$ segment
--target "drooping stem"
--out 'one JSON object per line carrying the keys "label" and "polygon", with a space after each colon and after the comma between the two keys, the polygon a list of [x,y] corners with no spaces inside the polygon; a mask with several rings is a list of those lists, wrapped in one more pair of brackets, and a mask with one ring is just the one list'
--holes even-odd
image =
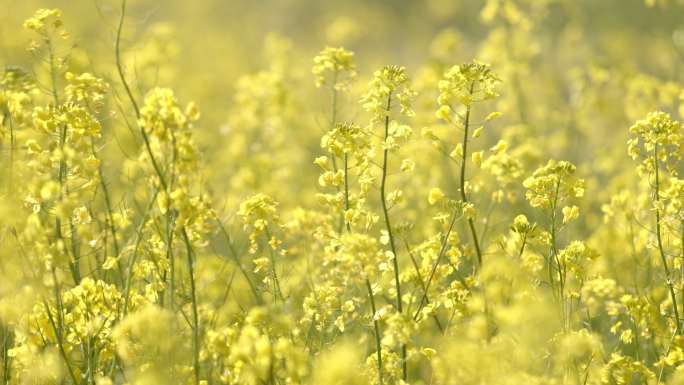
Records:
{"label": "drooping stem", "polygon": [[135,111],[136,117],[140,118],[140,113],[139,108],[136,101],[126,80],[123,72],[123,68],[121,63],[120,52],[120,46],[121,36],[123,29],[127,0],[122,0],[121,7],[121,12],[118,26],[117,31],[115,43],[115,58],[118,74],[130,101],[132,104]]}
{"label": "drooping stem", "polygon": [[[126,79],[124,74],[120,56],[120,43],[123,27],[127,0],[122,0],[121,7],[121,14],[117,31],[115,46],[115,58],[117,70],[120,79],[128,97],[134,109],[136,117],[139,120],[141,116],[140,114],[140,110]],[[165,192],[168,191],[167,185],[164,176],[151,148],[149,137],[143,126],[139,127],[145,144],[146,150],[154,169]]]}

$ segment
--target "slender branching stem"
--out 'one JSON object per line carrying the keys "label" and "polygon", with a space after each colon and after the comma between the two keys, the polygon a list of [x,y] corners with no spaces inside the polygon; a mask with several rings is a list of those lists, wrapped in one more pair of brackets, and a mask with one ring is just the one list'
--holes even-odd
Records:
{"label": "slender branching stem", "polygon": [[[121,7],[121,14],[117,31],[115,43],[115,58],[117,70],[120,79],[133,108],[137,119],[139,120],[141,116],[139,107],[127,81],[124,74],[123,67],[121,62],[120,47],[121,36],[124,23],[127,0],[122,0]],[[143,138],[147,153],[164,191],[168,191],[168,187],[164,176],[151,148],[149,137],[143,126],[140,127],[140,133]]]}
{"label": "slender branching stem", "polygon": [[52,43],[52,39],[48,36],[45,37],[45,42],[48,49],[48,62],[50,74],[51,82],[51,89],[53,98],[54,106],[57,107],[60,105],[60,98],[57,86],[57,77],[55,51]]}
{"label": "slender branching stem", "polygon": [[120,50],[121,34],[122,34],[125,16],[127,0],[122,0],[121,5],[121,12],[118,26],[117,31],[115,43],[115,57],[118,74],[126,92],[132,104],[135,111],[136,117],[139,118],[140,114],[139,108],[136,101],[126,80],[123,71],[123,67],[121,63]]}
{"label": "slender branching stem", "polygon": [[[393,262],[396,293],[396,308],[399,313],[402,313],[402,299],[400,279],[400,273],[398,261],[398,254],[396,248],[386,200],[386,187],[388,171],[388,167],[389,149],[385,147],[383,154],[382,174],[380,188],[380,197],[386,229],[389,239],[390,247],[393,254]],[[384,128],[384,138],[386,143],[389,136],[389,128],[392,94],[390,91],[387,101]],[[403,381],[407,381],[408,376],[407,369],[407,359],[406,344],[402,344],[401,348]]]}
{"label": "slender branching stem", "polygon": [[[338,95],[337,83],[339,75],[338,71],[336,69],[333,73],[333,80],[331,84],[331,110],[330,125],[330,129],[334,129],[337,123],[337,117]],[[338,168],[337,161],[337,157],[335,153],[331,152],[331,156],[333,172],[337,172]],[[345,220],[345,216],[343,211],[340,216],[338,224],[338,232],[341,233],[344,226]],[[345,178],[346,176],[346,164],[345,166]],[[339,192],[339,185],[337,189]]]}
{"label": "slender branching stem", "polygon": [[[371,307],[371,318],[373,322],[375,342],[376,342],[377,367],[378,373],[378,384],[383,385],[382,361],[381,332],[379,322],[376,318],[376,308],[372,286],[367,276],[365,282],[368,295]],[[349,201],[349,190],[348,167],[348,154],[344,153],[344,188],[345,210],[349,210],[350,206]],[[347,222],[346,226],[347,232],[352,233],[351,224]]]}
{"label": "slender branching stem", "polygon": [[[464,129],[463,138],[463,147],[460,171],[459,188],[462,202],[464,206],[470,203],[466,192],[466,170],[470,129],[471,109],[470,103],[466,108],[466,112],[463,125]],[[468,226],[471,234],[473,245],[475,249],[479,268],[481,268],[483,263],[483,259],[481,247],[473,218],[467,218]],[[490,321],[487,298],[483,290],[484,309],[484,313],[487,320],[487,337],[488,341],[491,336],[489,327]],[[471,82],[469,89],[469,93],[472,97],[475,87],[475,82]]]}
{"label": "slender branching stem", "polygon": [[58,279],[56,272],[56,268],[53,266],[51,270],[53,282],[53,294],[54,292],[57,314],[57,320],[55,320],[50,309],[48,301],[43,301],[50,324],[54,331],[58,348],[67,368],[67,370],[71,378],[74,385],[79,383],[67,354],[64,344],[64,331],[63,310],[61,292]]}
{"label": "slender branching stem", "polygon": [[[682,261],[680,263],[680,281],[684,289],[684,222],[683,220],[680,224],[680,235],[681,253],[681,257]],[[684,305],[684,290],[683,290],[682,295],[682,302]]]}
{"label": "slender branching stem", "polygon": [[[98,167],[98,172],[100,184],[103,194],[105,205],[108,225],[112,238],[112,246],[114,250],[115,256],[117,259],[117,266],[119,274],[119,280],[121,285],[123,285],[123,271],[120,263],[118,260],[120,253],[120,248],[117,235],[117,229],[113,214],[113,207],[109,190],[105,178],[102,162],[101,161]],[[92,149],[93,156],[97,156],[93,144]]]}
{"label": "slender branching stem", "polygon": [[348,173],[349,169],[348,164],[348,155],[345,151],[344,156],[344,193],[345,213],[343,213],[343,219],[346,223],[347,232],[351,232],[351,223],[347,222],[345,218],[346,212],[350,209],[349,186]]}
{"label": "slender branching stem", "polygon": [[199,326],[198,303],[196,294],[195,271],[195,261],[193,248],[185,228],[182,228],[181,233],[186,246],[187,262],[189,272],[190,288],[192,311],[192,319],[193,323],[192,327],[193,349],[193,363],[194,369],[195,385],[198,385],[200,381],[200,370],[199,359],[200,347]]}
{"label": "slender branching stem", "polygon": [[[193,311],[193,339],[195,383],[199,384],[200,373],[199,362],[199,357],[200,343],[199,338],[198,311],[194,285],[195,283],[192,247],[186,231],[185,226],[181,226],[180,231],[183,236],[188,255],[189,272],[191,284],[191,296]],[[139,121],[141,116],[140,110],[128,84],[124,74],[120,56],[120,41],[124,23],[126,4],[126,0],[122,0],[121,7],[121,15],[117,32],[115,47],[116,65],[118,74],[133,107]],[[169,186],[152,150],[148,134],[142,126],[140,126],[140,133],[143,138],[146,150],[164,192],[169,193]],[[172,210],[167,209],[167,223],[172,221]],[[130,281],[127,290],[130,290]],[[173,291],[169,294],[173,297]]]}
{"label": "slender branching stem", "polygon": [[444,235],[442,241],[438,255],[431,268],[430,275],[429,275],[425,285],[425,290],[418,307],[413,317],[414,320],[417,320],[423,307],[427,304],[427,297],[430,287],[435,275],[437,268],[441,262],[445,254],[448,247],[448,240],[453,229],[455,223],[458,216],[456,212],[454,212],[449,223],[447,230]]}
{"label": "slender branching stem", "polygon": [[271,270],[273,283],[274,297],[274,303],[279,296],[282,302],[285,300],[281,288],[276,268],[276,262],[275,253],[273,249],[270,244],[272,237],[270,231],[267,226],[265,230],[267,239],[267,246],[269,250],[269,254],[271,265]]}
{"label": "slender branching stem", "polygon": [[[557,240],[558,236],[558,225],[557,221],[558,213],[558,207],[560,196],[560,188],[562,181],[562,176],[559,174],[554,190],[554,198],[551,207],[551,229],[550,233],[551,237],[551,246],[549,262],[549,272],[552,272],[551,264],[555,262],[558,276],[558,298],[560,305],[564,328],[567,327],[568,318],[567,317],[565,293],[566,267],[561,261],[558,252]],[[552,288],[554,287],[555,283],[552,277],[550,277],[552,281],[550,283]]]}
{"label": "slender branching stem", "polygon": [[227,243],[229,254],[247,282],[254,297],[257,303],[261,303],[261,298],[252,279],[242,264],[237,253],[233,244],[230,236],[223,223],[222,223],[217,216],[215,219],[219,227],[219,228]]}
{"label": "slender branching stem", "polygon": [[[171,219],[166,221],[167,244],[166,247],[166,257],[169,262],[169,290],[168,294],[169,300],[169,306],[172,311],[175,307],[175,277],[176,273],[175,260],[173,253],[174,232],[173,229],[174,225],[172,217]],[[168,206],[166,210],[169,210]]]}
{"label": "slender branching stem", "polygon": [[126,280],[124,292],[124,303],[122,315],[127,315],[130,299],[130,293],[132,285],[133,271],[139,255],[139,248],[143,238],[143,231],[148,218],[149,213],[152,209],[160,189],[155,189],[148,203],[145,211],[136,230],[136,238],[133,249],[133,253],[130,259],[126,275]]}
{"label": "slender branching stem", "polygon": [[[334,70],[333,76],[333,80],[331,86],[331,108],[330,129],[334,129],[337,122],[337,106],[338,92],[336,84],[338,77],[338,72]],[[333,171],[337,171],[337,164],[336,155],[333,153],[331,153],[332,164],[333,166]]]}
{"label": "slender branching stem", "polygon": [[9,168],[8,189],[9,194],[13,193],[14,175],[14,163],[16,144],[16,134],[14,129],[14,125],[12,115],[8,110],[5,115],[8,121],[10,136]]}
{"label": "slender branching stem", "polygon": [[674,286],[666,255],[663,244],[661,226],[662,228],[660,209],[659,205],[660,201],[660,178],[659,171],[658,146],[656,143],[653,151],[653,155],[655,174],[655,179],[654,183],[655,193],[654,199],[656,204],[656,208],[655,212],[656,216],[656,237],[658,249],[666,276],[666,284],[670,293],[675,320],[676,327],[675,330],[676,333],[681,333],[680,319]]}
{"label": "slender branching stem", "polygon": [[[425,303],[429,305],[430,301],[428,297],[427,288],[425,282],[420,271],[420,268],[417,261],[414,256],[406,239],[404,239],[404,243],[408,254],[415,270],[416,276],[419,282],[424,294],[425,298]],[[433,318],[435,321],[436,325],[441,333],[443,333],[444,329],[440,322],[439,317],[435,314],[433,314]],[[411,312],[408,309],[407,312]]]}
{"label": "slender branching stem", "polygon": [[523,240],[522,238],[521,246],[519,250],[518,256],[520,259],[523,255],[527,242],[528,233],[526,231],[523,235]]}
{"label": "slender branching stem", "polygon": [[[68,128],[68,124],[64,124],[60,127],[59,134],[59,148],[62,153],[60,159],[58,168],[59,196],[60,201],[64,199],[68,174],[68,167],[64,150],[67,138]],[[57,77],[56,54],[50,36],[46,36],[45,41],[48,51],[48,61],[52,93],[54,108],[58,108],[60,104],[60,98],[57,85]],[[72,254],[69,261],[69,266],[75,285],[80,282],[80,278],[79,260],[77,256],[75,233],[72,225],[71,227],[71,238]],[[64,236],[62,233],[62,226],[61,219],[58,214],[55,218],[55,230],[56,236],[59,240],[64,241]]]}
{"label": "slender branching stem", "polygon": [[[471,106],[467,105],[464,123],[463,148],[461,161],[459,187],[461,198],[464,205],[469,203],[466,191],[466,170],[468,151],[469,134],[471,111]],[[468,218],[468,224],[472,238],[479,266],[482,266],[482,253],[477,233],[474,222],[472,218]],[[472,95],[474,91],[474,81],[470,86],[469,93]]]}
{"label": "slender branching stem", "polygon": [[377,357],[378,379],[378,384],[381,385],[383,384],[383,376],[382,353],[381,338],[379,322],[376,318],[376,307],[372,287],[368,278],[366,278],[365,281],[366,286],[371,306],[372,313],[371,317],[373,321],[375,333],[376,351]]}
{"label": "slender branching stem", "polygon": [[[386,189],[388,170],[389,149],[385,148],[383,152],[383,157],[382,172],[380,188],[380,198],[383,214],[386,230],[388,234],[390,248],[393,254],[394,273],[395,283],[397,293],[396,302],[396,308],[401,314],[402,310],[401,290],[400,281],[400,273],[398,263],[398,259],[393,232],[390,220],[386,197]],[[388,97],[385,120],[384,136],[385,142],[388,138],[389,134],[389,115],[391,108],[391,93]]]}

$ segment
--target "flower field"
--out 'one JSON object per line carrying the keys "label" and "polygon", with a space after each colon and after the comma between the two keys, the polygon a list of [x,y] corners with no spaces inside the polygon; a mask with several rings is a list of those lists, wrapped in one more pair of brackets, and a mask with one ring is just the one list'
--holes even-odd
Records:
{"label": "flower field", "polygon": [[201,0],[195,1],[113,0],[0,0],[0,385],[638,385],[684,385],[684,0]]}

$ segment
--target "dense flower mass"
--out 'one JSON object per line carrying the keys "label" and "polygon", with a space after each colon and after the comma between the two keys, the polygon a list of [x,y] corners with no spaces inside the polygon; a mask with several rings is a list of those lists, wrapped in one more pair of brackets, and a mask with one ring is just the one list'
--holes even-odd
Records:
{"label": "dense flower mass", "polygon": [[540,0],[314,1],[188,1],[111,0],[60,2],[64,9],[49,8],[47,0],[0,0],[0,315],[0,385],[523,385],[684,385],[684,49],[684,0]]}

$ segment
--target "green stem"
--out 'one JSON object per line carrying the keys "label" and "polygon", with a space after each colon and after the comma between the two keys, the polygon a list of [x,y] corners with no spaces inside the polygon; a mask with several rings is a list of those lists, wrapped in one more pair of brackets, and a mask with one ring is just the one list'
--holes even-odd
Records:
{"label": "green stem", "polygon": [[261,303],[261,298],[258,293],[255,285],[246,270],[242,265],[235,249],[232,243],[230,236],[222,222],[216,217],[215,219],[220,229],[222,234],[226,240],[228,247],[229,253],[231,257],[235,263],[249,285],[250,289],[254,296],[257,303]]}
{"label": "green stem", "polygon": [[[567,321],[565,305],[565,297],[564,293],[565,283],[566,268],[561,262],[558,255],[557,238],[557,210],[562,178],[559,174],[555,187],[554,196],[551,208],[551,257],[556,264],[556,268],[558,273],[559,289],[559,301],[561,309],[561,314],[564,326],[567,326]],[[553,262],[549,259],[549,266]],[[555,282],[551,282],[552,289]],[[551,267],[549,267],[549,271],[551,271]]]}
{"label": "green stem", "polygon": [[68,357],[64,344],[63,332],[64,328],[63,315],[63,310],[60,290],[57,276],[54,265],[51,270],[53,281],[55,298],[57,309],[57,321],[55,321],[50,310],[48,302],[44,300],[44,304],[49,321],[54,331],[60,353],[67,367],[67,370],[71,378],[74,385],[79,383],[71,365],[71,363]]}
{"label": "green stem", "polygon": [[[331,88],[331,115],[330,128],[333,129],[335,128],[337,117],[337,96],[338,98],[336,86],[338,74],[336,70],[333,76],[333,80]],[[336,158],[335,154],[331,152],[332,163],[333,167],[333,171],[337,172],[337,167]]]}
{"label": "green stem", "polygon": [[383,384],[382,363],[382,350],[381,343],[379,322],[375,319],[376,312],[376,308],[372,288],[370,282],[368,278],[366,278],[365,281],[371,306],[372,313],[371,316],[374,325],[375,335],[376,348],[378,373],[378,384],[381,385]]}
{"label": "green stem", "polygon": [[200,381],[200,374],[199,355],[200,349],[199,326],[199,321],[196,291],[194,263],[193,257],[194,253],[188,236],[184,227],[182,231],[183,240],[186,246],[187,262],[188,266],[190,283],[193,323],[192,331],[193,337],[193,362],[194,368],[195,384],[198,385]]}
{"label": "green stem", "polygon": [[680,263],[680,281],[682,285],[682,303],[684,303],[684,220],[680,225],[680,236],[681,252],[681,256],[682,260]]}
{"label": "green stem", "polygon": [[[408,254],[416,272],[416,276],[423,290],[426,305],[427,304],[431,303],[428,297],[427,288],[424,281],[421,273],[420,268],[413,254],[407,241],[404,239],[405,246]],[[434,313],[433,318],[440,332],[440,333],[444,333],[444,329],[437,315]],[[411,312],[408,309],[407,312]]]}
{"label": "green stem", "polygon": [[345,213],[343,213],[343,219],[346,223],[347,232],[351,232],[351,224],[345,220],[346,213],[350,208],[349,192],[348,169],[348,155],[345,151],[344,156],[344,189],[345,209]]}
{"label": "green stem", "polygon": [[659,203],[660,199],[659,195],[660,191],[659,166],[658,157],[658,146],[656,142],[654,149],[655,186],[656,218],[656,231],[657,245],[666,275],[666,284],[669,290],[672,302],[672,305],[676,323],[675,333],[681,333],[680,318],[671,274],[664,249],[661,232],[661,220]]}
{"label": "green stem", "polygon": [[139,248],[143,238],[143,231],[148,218],[149,213],[152,209],[159,191],[160,190],[156,189],[153,193],[137,228],[136,234],[136,238],[133,250],[133,254],[128,265],[124,294],[124,305],[122,314],[126,315],[128,310],[130,299],[130,293],[132,286],[133,270],[139,255]]}
{"label": "green stem", "polygon": [[[469,203],[466,192],[465,186],[466,174],[467,154],[469,129],[471,110],[471,106],[467,105],[464,123],[463,147],[459,182],[461,198],[464,205]],[[472,218],[468,218],[468,224],[477,256],[479,266],[482,266],[482,254],[476,229]],[[470,86],[469,92],[472,96],[474,89],[474,81]]]}
{"label": "green stem", "polygon": [[417,320],[423,307],[427,304],[427,295],[428,291],[436,273],[437,268],[444,256],[447,249],[449,236],[453,230],[454,223],[458,217],[456,212],[454,212],[451,219],[447,230],[442,241],[438,255],[432,266],[430,274],[426,282],[425,287],[424,293],[419,304],[418,308],[414,314],[413,319]]}
{"label": "green stem", "polygon": [[52,41],[50,37],[45,37],[45,41],[48,49],[48,58],[50,70],[51,83],[52,89],[52,94],[55,105],[55,109],[60,104],[60,100],[58,91],[57,86],[57,78],[55,62],[55,56],[54,49],[52,45]]}
{"label": "green stem", "polygon": [[12,344],[12,333],[9,327],[0,326],[0,330],[2,331],[3,345],[2,350],[3,372],[2,378],[3,380],[3,385],[8,385],[10,378],[10,366],[11,359],[9,356],[9,349]]}
{"label": "green stem", "polygon": [[[127,0],[122,0],[121,7],[121,14],[117,31],[115,46],[115,56],[117,72],[135,112],[136,118],[139,120],[141,116],[139,108],[126,79],[124,74],[120,56],[120,45],[121,35],[123,28]],[[152,151],[148,135],[143,126],[140,126],[139,128],[145,144],[146,150],[154,169],[165,192],[169,191],[163,174]]]}
{"label": "green stem", "polygon": [[[337,121],[337,104],[338,94],[336,86],[338,77],[338,72],[334,70],[333,76],[333,80],[331,86],[331,110],[330,129],[334,129],[336,125]],[[337,172],[338,168],[337,162],[337,158],[334,152],[330,152],[332,163],[333,172]],[[344,212],[342,213],[339,219],[338,230],[341,233],[344,226],[345,220]],[[345,178],[346,176],[346,165],[345,167]],[[340,187],[337,187],[338,192]]]}
{"label": "green stem", "polygon": [[12,116],[8,109],[6,113],[8,120],[10,132],[10,158],[9,173],[8,190],[10,195],[12,194],[13,190],[14,159],[15,155],[16,141],[16,136]]}
{"label": "green stem", "polygon": [[525,234],[523,236],[522,243],[519,252],[518,257],[521,258],[525,249],[526,246],[528,233],[526,231]]}
{"label": "green stem", "polygon": [[[372,287],[368,278],[366,278],[365,282],[371,306],[371,318],[373,322],[376,347],[378,374],[378,384],[383,385],[382,364],[382,351],[380,334],[381,335],[379,322],[375,319],[376,309]],[[345,209],[348,210],[350,206],[349,201],[349,192],[348,169],[348,154],[344,153],[344,172],[345,180],[344,178]],[[351,233],[352,229],[348,222],[346,225],[347,232]]]}
{"label": "green stem", "polygon": [[[118,260],[120,253],[120,249],[117,237],[117,230],[115,222],[114,224],[113,212],[113,208],[109,191],[105,178],[102,162],[99,163],[98,170],[100,185],[103,193],[107,216],[109,224],[109,229],[112,236],[112,244],[117,260],[117,265],[121,285],[123,286],[123,273],[120,262]],[[91,145],[93,156],[97,156],[94,144]]]}
{"label": "green stem", "polygon": [[[169,217],[166,223],[167,242],[166,253],[166,257],[169,262],[169,294],[168,292],[169,300],[169,306],[172,311],[175,307],[175,258],[173,252],[174,233],[173,229],[174,225],[173,220]],[[167,206],[167,213],[169,209]]]}
{"label": "green stem", "polygon": [[[466,106],[466,113],[464,121],[463,149],[461,162],[460,177],[459,183],[461,199],[465,207],[469,202],[465,189],[468,141],[471,112],[471,105]],[[483,260],[481,248],[473,218],[468,218],[467,220],[473,243],[476,253],[479,268],[482,268]],[[490,320],[488,308],[488,303],[485,291],[483,289],[484,313],[487,320],[487,340],[489,340],[491,336],[490,329]],[[471,82],[469,89],[469,94],[472,96],[474,92],[475,82]]]}
{"label": "green stem", "polygon": [[[398,257],[388,211],[386,199],[386,187],[388,167],[389,149],[385,148],[383,152],[383,158],[382,173],[380,189],[380,196],[386,229],[388,233],[390,246],[393,256],[394,275],[396,291],[396,308],[399,313],[402,313],[402,300],[400,280],[400,274],[398,262]],[[388,96],[386,110],[384,129],[384,139],[386,143],[389,136],[389,128],[392,92]],[[401,348],[403,381],[407,381],[408,376],[407,369],[407,359],[406,344],[402,344]]]}
{"label": "green stem", "polygon": [[[68,175],[68,168],[64,153],[64,148],[66,143],[68,124],[63,124],[59,132],[59,148],[61,153],[58,172],[58,180],[60,188],[59,196],[59,200],[63,201],[66,187],[65,186]],[[52,93],[54,108],[57,109],[60,104],[60,99],[57,84],[57,70],[55,61],[55,54],[51,38],[45,35],[45,40],[48,50],[48,59]],[[80,282],[79,260],[76,254],[75,231],[71,225],[71,239],[73,255],[69,257],[69,266],[75,285]],[[56,214],[55,221],[55,229],[56,237],[66,243],[63,236],[61,219]]]}
{"label": "green stem", "polygon": [[270,244],[272,237],[269,229],[267,226],[265,230],[267,238],[267,246],[269,250],[269,254],[271,265],[273,283],[274,297],[274,303],[278,296],[284,303],[284,296],[282,292],[277,274],[276,266],[275,262],[276,262],[274,251]]}

